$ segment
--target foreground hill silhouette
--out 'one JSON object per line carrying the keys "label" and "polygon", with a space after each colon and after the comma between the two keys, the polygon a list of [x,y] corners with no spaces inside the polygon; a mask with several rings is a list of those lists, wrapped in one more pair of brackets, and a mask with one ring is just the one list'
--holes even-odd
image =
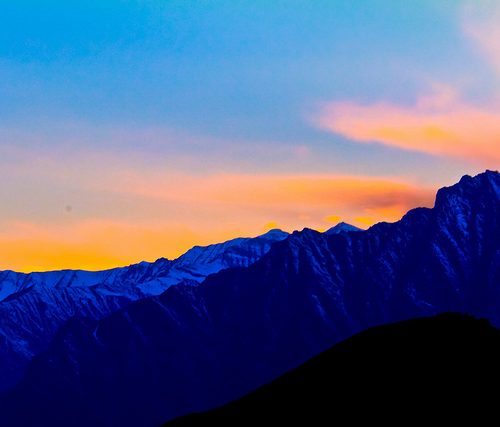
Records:
{"label": "foreground hill silhouette", "polygon": [[500,377],[500,330],[492,327],[487,320],[478,320],[472,317],[451,313],[429,318],[410,320],[370,329],[338,344],[271,383],[236,401],[215,410],[183,417],[168,423],[166,427],[265,425],[329,425],[347,418],[351,420],[391,421],[414,418],[436,420],[437,416],[456,420],[467,411],[469,415],[477,411],[476,417],[495,414],[499,395],[498,388]]}
{"label": "foreground hill silhouette", "polygon": [[396,223],[380,223],[365,231],[349,231],[338,234],[320,233],[306,229],[273,244],[267,253],[249,267],[229,269],[210,276],[198,286],[182,285],[172,286],[159,296],[144,298],[102,319],[74,316],[60,328],[46,351],[31,362],[23,379],[14,389],[0,396],[0,423],[1,427],[110,426],[157,426],[181,415],[208,410],[236,399],[275,379],[332,346],[370,327],[446,312],[459,312],[487,318],[496,326],[500,326],[500,174],[489,171],[475,177],[465,176],[456,185],[439,190],[433,209],[420,208],[412,210]]}

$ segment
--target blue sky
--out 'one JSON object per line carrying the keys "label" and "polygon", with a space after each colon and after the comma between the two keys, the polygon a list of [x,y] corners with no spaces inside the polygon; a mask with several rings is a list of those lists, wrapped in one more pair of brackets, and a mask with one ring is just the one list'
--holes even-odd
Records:
{"label": "blue sky", "polygon": [[411,6],[393,1],[346,1],[107,1],[19,1],[2,7],[0,34],[2,118],[22,122],[35,115],[35,121],[76,120],[99,124],[132,120],[138,125],[159,124],[214,135],[244,138],[309,138],[318,137],[302,118],[318,101],[342,98],[370,101],[385,98],[410,102],[429,80],[461,81],[470,72],[486,75],[474,54],[465,47],[457,51],[462,37],[457,28],[456,7],[424,1],[411,2]]}
{"label": "blue sky", "polygon": [[[457,129],[455,139],[414,143],[421,135],[436,138],[435,126],[441,135],[464,117],[480,118],[492,136],[500,91],[494,30],[499,8],[495,1],[396,1],[383,0],[193,1],[126,0],[22,1],[0,1],[0,148],[6,185],[0,192],[11,200],[9,208],[0,208],[0,224],[10,240],[14,224],[21,219],[43,234],[55,223],[68,225],[60,234],[64,235],[83,222],[108,220],[152,224],[150,196],[115,194],[124,175],[137,177],[135,182],[168,181],[173,175],[209,181],[220,174],[260,177],[361,177],[396,181],[428,191],[452,182],[464,174],[497,167],[499,158],[488,154],[498,146],[498,138],[475,150],[470,139],[471,129]],[[195,218],[182,225],[200,242],[238,233],[254,233],[267,222],[290,228],[303,226],[326,227],[323,211],[309,215],[272,211],[254,206],[255,218],[244,218],[251,226],[233,225],[241,213],[228,201],[225,206],[235,217],[210,211],[214,199],[200,201],[212,222],[230,224],[215,235],[206,236]],[[361,205],[342,210],[331,200],[331,216],[366,217]],[[154,208],[160,218],[179,207],[170,200]],[[87,207],[67,216],[59,207],[76,201]],[[388,119],[387,111],[407,125],[404,132]],[[164,219],[160,227],[177,227],[179,219]],[[18,264],[12,266],[36,265],[45,268],[44,260]],[[357,123],[345,119],[349,111],[360,116]],[[115,198],[132,197],[125,208]],[[117,259],[131,260],[141,256],[135,253]],[[143,211],[136,207],[136,197],[141,197]],[[407,119],[415,110],[419,122]],[[372,220],[385,219],[381,213]]]}

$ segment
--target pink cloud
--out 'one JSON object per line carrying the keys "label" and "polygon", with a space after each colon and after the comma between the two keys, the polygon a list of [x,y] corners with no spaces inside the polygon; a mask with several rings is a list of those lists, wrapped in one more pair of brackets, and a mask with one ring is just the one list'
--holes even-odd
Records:
{"label": "pink cloud", "polygon": [[456,91],[446,86],[436,86],[432,94],[419,97],[413,106],[403,106],[385,102],[366,105],[350,102],[333,102],[325,105],[313,119],[315,124],[321,128],[344,136],[357,142],[366,143],[377,142],[402,149],[424,152],[434,155],[456,157],[480,163],[485,166],[496,166],[500,160],[500,108],[475,106],[462,101]]}
{"label": "pink cloud", "polygon": [[[376,142],[402,149],[423,152],[433,155],[460,158],[488,167],[497,168],[500,161],[500,108],[498,94],[492,93],[491,98],[496,101],[488,105],[478,105],[465,101],[456,89],[445,85],[435,85],[431,93],[419,96],[413,105],[406,106],[388,102],[379,102],[371,104],[363,104],[346,101],[325,104],[313,118],[314,124],[321,128],[346,137],[360,143],[371,143]],[[465,36],[470,39],[483,57],[500,74],[500,2],[496,0],[466,0],[461,4],[459,25]]]}

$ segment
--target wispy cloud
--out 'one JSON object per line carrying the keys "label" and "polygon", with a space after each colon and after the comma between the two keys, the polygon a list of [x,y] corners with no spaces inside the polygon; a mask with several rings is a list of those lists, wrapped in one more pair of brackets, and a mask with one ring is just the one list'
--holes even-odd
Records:
{"label": "wispy cloud", "polygon": [[11,170],[4,168],[4,182],[9,183],[0,189],[0,196],[11,200],[11,206],[3,208],[0,217],[0,269],[10,268],[25,271],[74,267],[100,269],[144,260],[153,260],[161,256],[176,257],[195,244],[207,244],[238,236],[261,234],[272,224],[290,231],[307,226],[321,230],[331,226],[333,217],[365,227],[381,220],[395,221],[412,207],[432,204],[434,190],[394,177],[351,176],[332,174],[287,174],[205,173],[189,174],[181,170],[139,164],[125,158],[115,159],[109,154],[82,151],[61,157],[44,155],[21,156],[23,161]]}
{"label": "wispy cloud", "polygon": [[[451,86],[437,83],[433,85],[428,92],[418,96],[413,105],[405,105],[384,101],[366,104],[349,101],[337,101],[323,104],[312,118],[312,122],[320,128],[341,135],[360,143],[379,143],[401,149],[422,152],[432,155],[463,159],[487,167],[497,167],[500,161],[500,113],[499,94],[492,93],[490,102],[482,105],[471,102],[464,98],[458,89]],[[496,0],[467,0],[461,6],[459,16],[459,25],[465,36],[469,38],[500,78],[500,3]]]}
{"label": "wispy cloud", "polygon": [[198,206],[197,212],[208,210],[212,212],[213,220],[219,222],[229,217],[245,218],[250,225],[257,218],[261,221],[265,218],[279,223],[287,229],[294,229],[306,225],[323,229],[325,225],[325,218],[336,215],[346,220],[354,221],[355,216],[363,215],[371,217],[372,223],[381,220],[395,220],[400,218],[402,214],[413,207],[432,205],[433,190],[398,178],[325,174],[321,175],[315,174],[213,174],[198,176],[159,172],[142,174],[130,173],[124,174],[109,183],[107,190],[145,199],[170,203],[179,209],[183,206]]}
{"label": "wispy cloud", "polygon": [[402,149],[418,151],[435,155],[457,157],[476,162],[486,166],[498,164],[500,160],[500,107],[482,107],[470,104],[460,99],[459,95],[450,87],[438,85],[434,89],[433,93],[422,96],[412,106],[403,106],[385,102],[365,105],[352,102],[334,102],[324,106],[314,120],[315,124],[326,130],[334,132],[361,143],[371,143],[376,142]]}

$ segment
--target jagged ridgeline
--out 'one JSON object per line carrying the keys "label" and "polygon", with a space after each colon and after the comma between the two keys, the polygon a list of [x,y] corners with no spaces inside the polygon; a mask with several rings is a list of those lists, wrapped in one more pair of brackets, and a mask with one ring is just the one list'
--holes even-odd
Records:
{"label": "jagged ridgeline", "polygon": [[195,286],[202,282],[208,275],[232,267],[244,267],[253,263],[268,251],[273,243],[286,238],[288,234],[279,230],[272,230],[263,235],[255,238],[239,238],[226,242],[205,247],[196,246],[177,259],[172,261],[162,258],[153,263],[144,262],[126,267],[97,272],[81,271],[60,271],[41,273],[22,274],[9,271],[0,273],[0,383],[0,391],[5,390],[12,386],[23,376],[25,367],[33,357],[45,350],[59,328],[72,318],[101,319],[137,300],[162,293],[172,285],[182,284]]}
{"label": "jagged ridgeline", "polygon": [[[8,336],[2,329],[2,369],[22,372],[22,379],[0,397],[0,425],[103,426],[156,426],[182,414],[209,409],[235,399],[274,379],[342,340],[370,327],[400,320],[452,311],[488,318],[496,326],[500,326],[500,175],[489,171],[474,177],[464,176],[457,185],[439,190],[433,209],[419,208],[411,211],[398,222],[377,224],[365,232],[342,227],[339,233],[320,233],[306,229],[288,236],[275,231],[250,260],[236,248],[238,262],[212,270],[197,270],[186,279],[162,282],[163,273],[152,273],[157,269],[169,269],[172,262],[163,260],[156,264],[136,266],[115,275],[111,282],[80,286],[79,272],[69,281],[50,280],[24,287],[21,282],[31,280],[24,276],[7,290],[2,281],[1,319],[11,323]],[[37,293],[67,300],[72,308],[53,325],[50,305],[42,299],[29,301],[31,288]],[[111,297],[125,300],[96,313],[89,302]],[[45,328],[44,322],[50,323],[51,337],[42,337],[36,347],[29,341]],[[74,288],[93,297],[66,297]],[[34,306],[35,316],[24,319],[24,309]],[[154,277],[142,280],[148,270]],[[247,241],[253,249],[255,242]]]}

